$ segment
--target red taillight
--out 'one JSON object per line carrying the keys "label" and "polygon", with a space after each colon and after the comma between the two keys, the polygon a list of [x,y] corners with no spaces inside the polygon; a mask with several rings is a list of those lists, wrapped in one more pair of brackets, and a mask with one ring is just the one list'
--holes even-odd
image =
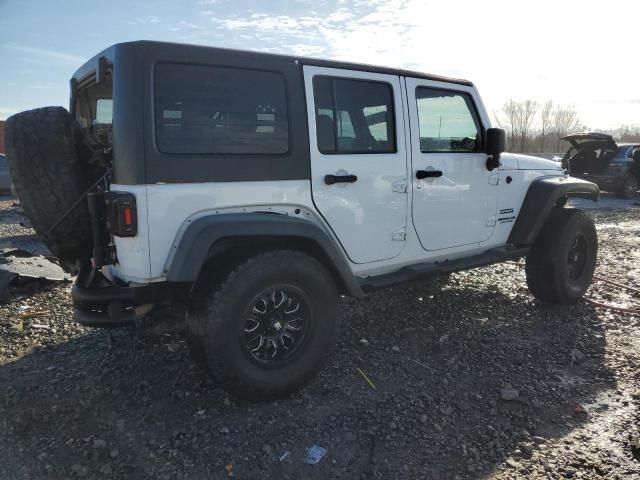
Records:
{"label": "red taillight", "polygon": [[128,192],[107,192],[104,194],[105,204],[105,218],[107,231],[114,236],[123,237],[131,237],[137,235],[137,215],[136,200],[134,195]]}

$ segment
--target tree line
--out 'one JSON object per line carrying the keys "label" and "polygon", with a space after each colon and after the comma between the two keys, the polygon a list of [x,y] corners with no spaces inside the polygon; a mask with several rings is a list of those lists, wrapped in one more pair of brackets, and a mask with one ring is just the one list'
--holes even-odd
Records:
{"label": "tree line", "polygon": [[[561,138],[569,134],[587,130],[580,120],[575,106],[570,104],[557,104],[550,100],[541,103],[529,99],[521,101],[510,99],[503,104],[500,110],[493,112],[497,125],[506,131],[508,150],[512,152],[554,152],[558,153],[566,149],[566,145],[562,145]],[[623,126],[617,129],[598,131],[611,134],[617,141],[628,142],[640,142],[640,127],[633,128],[629,126]]]}

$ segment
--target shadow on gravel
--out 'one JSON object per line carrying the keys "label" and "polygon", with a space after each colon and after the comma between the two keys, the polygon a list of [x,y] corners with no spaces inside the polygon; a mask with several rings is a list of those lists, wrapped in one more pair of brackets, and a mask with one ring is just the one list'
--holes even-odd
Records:
{"label": "shadow on gravel", "polygon": [[38,238],[36,234],[27,234],[7,236],[2,237],[2,244],[10,244],[17,245],[22,244],[26,242],[42,242]]}
{"label": "shadow on gravel", "polygon": [[22,226],[26,228],[32,228],[28,223],[21,208],[15,207],[6,210],[2,210],[0,214],[0,218],[2,219],[2,223],[6,225],[16,224]]}
{"label": "shadow on gravel", "polygon": [[[36,234],[25,234],[21,235],[3,236],[0,240],[0,248],[11,247],[21,248],[30,252],[35,255],[51,255],[50,251],[42,243],[39,239]],[[8,223],[3,220],[3,223]]]}
{"label": "shadow on gravel", "polygon": [[[362,302],[344,300],[345,317],[337,348],[320,374],[304,390],[288,399],[267,403],[238,402],[217,388],[189,361],[183,338],[172,336],[151,337],[133,330],[94,331],[60,345],[40,349],[0,368],[0,424],[1,478],[80,477],[90,478],[223,479],[233,473],[236,478],[479,478],[497,469],[514,468],[511,458],[526,457],[546,439],[562,436],[587,419],[575,406],[616,385],[612,374],[602,366],[605,340],[599,316],[587,305],[554,309],[538,306],[513,278],[515,269],[494,267],[453,275],[447,283],[389,289],[369,296]],[[303,462],[305,449],[315,444],[329,451],[317,466]],[[501,390],[508,382],[517,393],[516,400],[502,400]],[[571,360],[574,347],[587,355],[579,365]],[[506,283],[487,284],[487,272]],[[375,389],[366,382],[356,368],[367,374]]]}

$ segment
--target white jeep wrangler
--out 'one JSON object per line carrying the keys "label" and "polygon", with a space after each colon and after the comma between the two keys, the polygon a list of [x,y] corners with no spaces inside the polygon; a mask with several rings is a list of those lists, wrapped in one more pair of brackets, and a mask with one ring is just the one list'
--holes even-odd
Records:
{"label": "white jeep wrangler", "polygon": [[597,237],[592,220],[579,210],[563,208],[569,195],[599,200],[597,185],[567,176],[558,163],[520,155],[504,154],[504,131],[492,127],[477,91],[471,82],[394,69],[250,52],[143,41],[113,45],[83,65],[72,77],[70,111],[50,106],[12,116],[7,123],[8,157],[15,186],[25,211],[49,248],[70,268],[79,272],[72,293],[77,321],[90,326],[121,326],[173,304],[188,307],[187,333],[192,355],[213,377],[236,395],[266,398],[285,394],[304,384],[330,350],[339,320],[339,295],[358,297],[377,288],[526,256],[526,276],[531,293],[544,302],[570,304],[579,300],[590,284],[596,263]]}

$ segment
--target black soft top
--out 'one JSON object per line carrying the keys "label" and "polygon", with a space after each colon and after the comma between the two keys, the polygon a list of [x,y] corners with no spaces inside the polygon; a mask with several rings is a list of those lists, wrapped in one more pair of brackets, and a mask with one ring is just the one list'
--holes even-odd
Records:
{"label": "black soft top", "polygon": [[262,63],[269,60],[278,63],[291,63],[324,67],[345,69],[419,78],[469,86],[473,86],[472,82],[466,80],[400,69],[363,64],[276,54],[244,50],[232,49],[166,42],[148,41],[137,41],[114,44],[96,55],[79,68],[71,78],[80,84],[88,75],[99,75],[101,59],[105,58],[111,62],[115,61],[119,49],[127,47],[139,49],[154,57],[162,56],[163,51],[180,49],[185,63],[189,62],[190,53],[200,59],[205,51],[213,60],[218,56],[227,57],[231,55],[236,55],[249,63],[254,59]]}

